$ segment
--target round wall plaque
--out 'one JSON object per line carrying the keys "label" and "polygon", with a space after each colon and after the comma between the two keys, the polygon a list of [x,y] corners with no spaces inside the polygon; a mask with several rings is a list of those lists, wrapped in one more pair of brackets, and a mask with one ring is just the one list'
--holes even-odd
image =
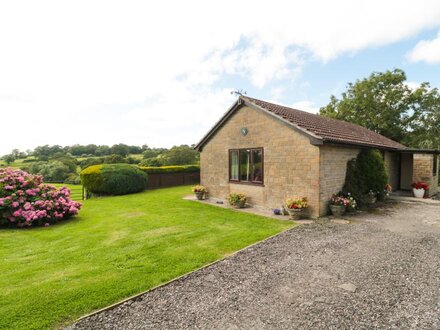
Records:
{"label": "round wall plaque", "polygon": [[241,128],[241,133],[244,137],[245,136],[248,134],[248,129],[246,127],[242,127],[244,128]]}

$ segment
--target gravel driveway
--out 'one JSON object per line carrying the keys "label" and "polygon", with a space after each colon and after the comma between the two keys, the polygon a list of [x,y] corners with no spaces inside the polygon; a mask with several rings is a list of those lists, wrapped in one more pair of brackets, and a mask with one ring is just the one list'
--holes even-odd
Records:
{"label": "gravel driveway", "polygon": [[73,329],[187,329],[356,329],[388,328],[403,329],[440,329],[440,205],[430,205],[415,203],[400,203],[371,214],[358,215],[350,225],[322,224],[303,225],[288,231],[239,253],[221,262],[191,274],[174,282],[115,308],[84,319],[73,325]]}

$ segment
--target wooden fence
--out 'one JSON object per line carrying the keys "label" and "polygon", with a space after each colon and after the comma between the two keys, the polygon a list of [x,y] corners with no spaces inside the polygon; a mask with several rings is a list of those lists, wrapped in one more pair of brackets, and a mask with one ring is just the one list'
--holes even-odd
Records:
{"label": "wooden fence", "polygon": [[148,174],[147,189],[152,189],[185,185],[198,184],[200,181],[200,172],[193,172],[191,173],[162,173]]}

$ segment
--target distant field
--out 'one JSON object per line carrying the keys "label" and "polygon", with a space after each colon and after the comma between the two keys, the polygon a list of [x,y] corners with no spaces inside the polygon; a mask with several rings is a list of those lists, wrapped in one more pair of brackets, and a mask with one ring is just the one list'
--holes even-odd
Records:
{"label": "distant field", "polygon": [[[25,162],[25,160],[36,159],[33,157],[28,157],[24,159],[18,159],[10,164],[6,164],[3,160],[0,159],[0,167],[9,167],[22,169],[26,170],[26,167],[28,167],[33,163],[31,162]],[[140,154],[130,154],[129,157],[131,157],[135,159],[142,160],[144,155]],[[97,156],[93,156],[91,157],[75,157],[78,162],[79,162],[88,158],[103,158],[104,156],[99,157]]]}

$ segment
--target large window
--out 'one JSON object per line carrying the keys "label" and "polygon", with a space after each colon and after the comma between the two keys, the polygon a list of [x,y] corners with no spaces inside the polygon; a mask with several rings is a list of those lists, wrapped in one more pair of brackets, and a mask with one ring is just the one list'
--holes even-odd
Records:
{"label": "large window", "polygon": [[230,181],[237,182],[263,184],[263,148],[250,148],[248,149],[235,149],[229,151],[229,177]]}

